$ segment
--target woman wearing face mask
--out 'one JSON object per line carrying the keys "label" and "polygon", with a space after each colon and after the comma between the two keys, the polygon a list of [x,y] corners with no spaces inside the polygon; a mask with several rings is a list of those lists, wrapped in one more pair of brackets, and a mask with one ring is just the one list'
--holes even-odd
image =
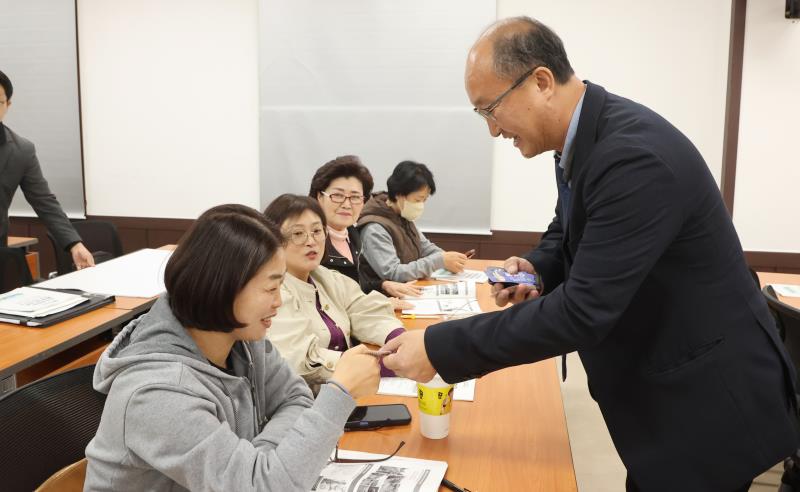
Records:
{"label": "woman wearing face mask", "polygon": [[[336,270],[358,282],[365,294],[377,289],[394,298],[400,298],[404,296],[418,296],[422,291],[416,286],[411,284],[378,279],[367,281],[361,275],[361,244],[360,235],[354,225],[358,219],[364,206],[365,197],[369,197],[373,186],[373,177],[357,156],[348,155],[339,157],[325,164],[317,170],[311,182],[309,196],[316,199],[324,212],[327,224],[327,233],[323,258],[321,264],[328,268]],[[396,309],[406,304],[396,299],[392,301]]]}
{"label": "woman wearing face mask", "polygon": [[467,258],[463,253],[452,251],[445,252],[430,241],[413,224],[423,214],[425,202],[436,190],[432,172],[423,164],[405,160],[398,164],[387,181],[387,192],[375,194],[364,206],[358,225],[362,241],[362,255],[367,260],[362,267],[362,277],[368,282],[385,279],[401,282],[428,277],[433,272],[443,267],[454,273],[462,272]]}
{"label": "woman wearing face mask", "polygon": [[[366,295],[356,282],[346,276],[320,265],[325,245],[326,219],[317,201],[310,197],[288,194],[284,194],[275,199],[265,210],[264,215],[279,226],[287,242],[285,249],[287,275],[281,288],[282,304],[273,320],[268,337],[295,372],[304,378],[314,392],[332,377],[343,352],[353,345],[352,338],[379,346],[404,332],[401,323],[395,316],[388,298],[376,291]],[[381,375],[389,376],[394,374],[382,368]]]}

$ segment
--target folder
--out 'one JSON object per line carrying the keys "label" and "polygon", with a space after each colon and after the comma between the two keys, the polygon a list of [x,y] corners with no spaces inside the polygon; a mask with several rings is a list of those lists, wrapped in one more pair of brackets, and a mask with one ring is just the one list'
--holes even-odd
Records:
{"label": "folder", "polygon": [[43,328],[72,318],[114,302],[115,295],[89,293],[74,289],[50,289],[42,287],[31,287],[35,288],[78,295],[85,298],[86,301],[67,309],[50,315],[39,317],[18,316],[4,313],[0,313],[0,323],[8,323],[31,327],[39,327]]}

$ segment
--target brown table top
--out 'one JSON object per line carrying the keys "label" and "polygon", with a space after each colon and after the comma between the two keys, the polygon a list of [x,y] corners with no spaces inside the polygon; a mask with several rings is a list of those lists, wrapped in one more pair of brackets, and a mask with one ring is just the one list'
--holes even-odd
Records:
{"label": "brown table top", "polygon": [[8,236],[8,247],[25,247],[33,245],[38,244],[38,239],[34,237],[24,237]]}
{"label": "brown table top", "polygon": [[[116,326],[126,323],[147,310],[155,302],[155,298],[116,297],[115,302],[71,319],[44,328],[28,327],[5,323],[0,323],[0,378],[6,377],[63,351]],[[174,249],[174,245],[167,245],[159,249]]]}
{"label": "brown table top", "polygon": [[[530,490],[553,491],[576,491],[577,487],[556,365],[553,359],[537,363],[509,368],[486,375],[477,381],[474,402],[454,401],[448,438],[430,441],[420,435],[417,403],[415,398],[380,395],[359,399],[359,404],[405,403],[412,415],[411,425],[377,430],[346,433],[340,441],[340,448],[384,454],[392,453],[402,439],[407,443],[398,455],[448,462],[446,477],[459,486],[480,492]],[[498,310],[489,294],[491,288],[486,284],[478,284],[478,298],[483,311]],[[403,320],[407,329],[423,329],[439,320]],[[502,265],[497,261],[469,260],[467,268],[481,270],[490,265]]]}
{"label": "brown table top", "polygon": [[[768,284],[783,284],[800,285],[800,274],[792,274],[769,272],[757,272],[758,275],[761,282],[762,288]],[[800,310],[800,298],[796,297],[779,296],[779,300]]]}

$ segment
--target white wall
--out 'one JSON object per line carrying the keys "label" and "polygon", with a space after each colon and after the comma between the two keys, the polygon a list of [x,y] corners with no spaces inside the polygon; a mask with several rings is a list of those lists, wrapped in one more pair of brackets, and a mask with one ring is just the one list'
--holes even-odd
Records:
{"label": "white wall", "polygon": [[258,105],[257,0],[138,0],[132,1],[78,0],[78,21],[82,115],[87,214],[94,215],[194,218],[212,205],[234,202],[258,207]]}
{"label": "white wall", "polygon": [[[657,111],[685,133],[700,149],[718,183],[721,171],[731,0],[675,0],[667,2],[656,1],[610,0],[599,2],[584,0],[565,0],[557,2],[541,0],[498,0],[498,18],[527,14],[545,23],[559,34],[578,77],[604,86],[607,90],[642,103]],[[496,230],[543,231],[552,218],[556,199],[556,190],[551,153],[529,160],[523,159],[509,141],[498,140],[495,149],[491,227]],[[533,190],[530,200],[519,203],[518,193],[508,193],[524,186]]]}
{"label": "white wall", "polygon": [[[78,0],[78,17],[87,214],[98,215],[193,218],[210,206],[227,201],[259,206],[257,0],[130,0],[124,1]],[[718,182],[720,176],[730,17],[730,0],[654,2],[566,0],[558,3],[541,0],[498,0],[498,17],[528,14],[545,22],[561,35],[577,75],[654,108],[687,134],[702,152]],[[748,2],[741,123],[734,217],[746,250],[800,252],[800,228],[778,229],[779,222],[796,223],[796,184],[800,175],[796,149],[800,104],[796,81],[800,79],[800,24],[783,20],[781,0]],[[495,230],[543,230],[551,218],[556,196],[550,155],[524,161],[508,142],[495,142],[491,226]],[[517,199],[522,185],[533,191],[524,203]]]}
{"label": "white wall", "polygon": [[800,23],[787,20],[783,17],[784,1],[748,1],[746,21],[739,141],[734,206],[734,221],[745,249],[755,251],[800,252],[800,229],[798,191],[800,183],[800,159],[798,149],[800,142]]}

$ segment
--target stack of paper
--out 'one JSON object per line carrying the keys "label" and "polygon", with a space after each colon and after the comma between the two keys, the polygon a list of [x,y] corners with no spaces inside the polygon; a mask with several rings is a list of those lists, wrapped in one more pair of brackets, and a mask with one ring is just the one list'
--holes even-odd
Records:
{"label": "stack of paper", "polygon": [[478,313],[482,312],[477,300],[475,282],[467,281],[460,281],[450,284],[441,284],[422,287],[422,294],[418,297],[404,297],[403,300],[413,304],[413,308],[403,310],[403,314],[426,315],[458,315]]}
{"label": "stack of paper", "polygon": [[449,281],[458,281],[463,280],[484,283],[488,282],[488,278],[485,272],[482,271],[465,269],[460,273],[454,273],[443,268],[438,270],[437,270],[431,274],[431,279]]}
{"label": "stack of paper", "polygon": [[[417,397],[417,383],[409,379],[397,377],[382,377],[380,381],[377,393],[384,395],[391,395],[413,397]],[[455,384],[453,396],[453,400],[470,401],[474,401],[475,383],[474,379]]]}
{"label": "stack of paper", "polygon": [[89,300],[83,296],[36,288],[22,287],[0,295],[0,313],[24,317],[35,318],[47,316],[64,311]]}

